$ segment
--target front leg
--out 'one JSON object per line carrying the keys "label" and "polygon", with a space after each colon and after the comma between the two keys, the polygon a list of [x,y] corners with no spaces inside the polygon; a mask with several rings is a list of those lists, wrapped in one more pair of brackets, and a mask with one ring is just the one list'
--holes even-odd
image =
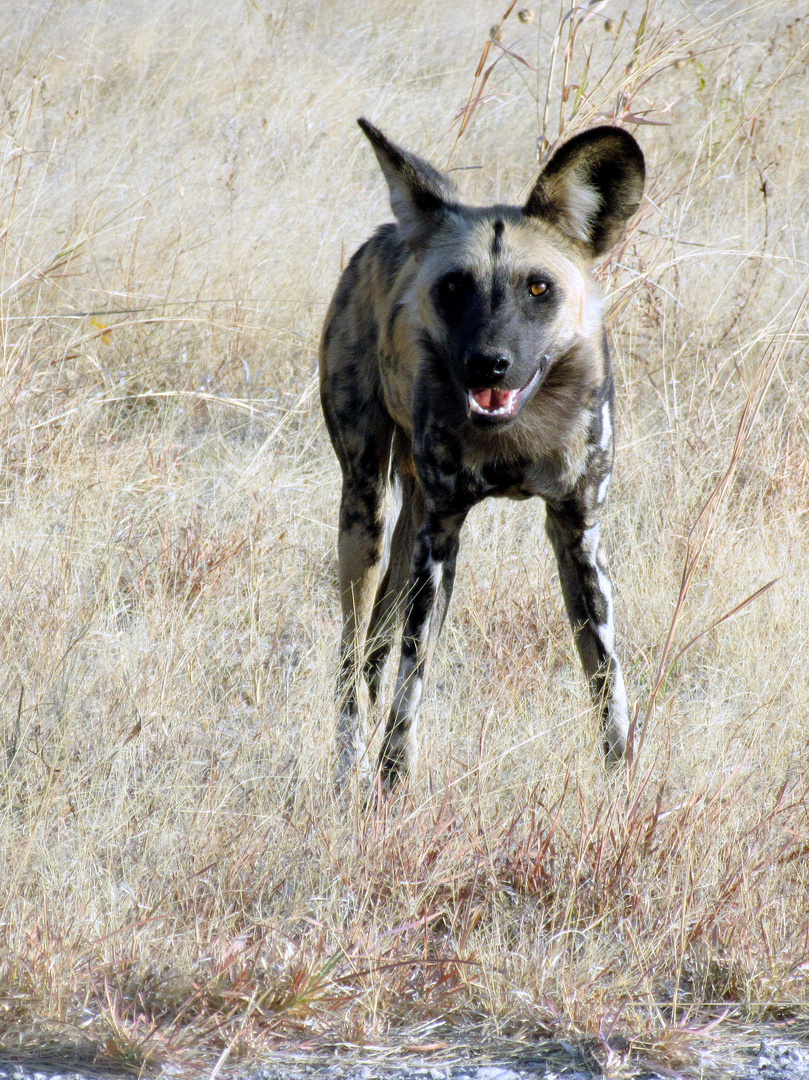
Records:
{"label": "front leg", "polygon": [[605,553],[600,541],[600,520],[589,518],[574,498],[558,506],[547,508],[546,528],[556,556],[564,599],[579,655],[589,682],[591,693],[599,713],[603,735],[605,756],[608,763],[615,763],[626,754],[629,723],[625,687],[620,663],[614,647],[612,588]]}
{"label": "front leg", "polygon": [[453,588],[460,532],[466,513],[440,514],[434,511],[428,513],[416,539],[412,561],[401,653],[393,704],[384,734],[379,761],[379,771],[383,786],[389,789],[414,770],[417,754],[417,721],[422,692],[432,654],[442,626]]}

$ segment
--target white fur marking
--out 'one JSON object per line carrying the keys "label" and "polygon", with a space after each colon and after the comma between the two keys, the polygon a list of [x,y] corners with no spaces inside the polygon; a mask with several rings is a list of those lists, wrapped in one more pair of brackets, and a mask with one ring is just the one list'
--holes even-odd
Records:
{"label": "white fur marking", "polygon": [[622,744],[625,744],[629,728],[628,709],[625,686],[621,670],[617,658],[612,656],[612,686],[611,699],[608,712],[608,720],[606,734],[611,749],[616,748],[622,749]]}
{"label": "white fur marking", "polygon": [[441,585],[443,574],[443,564],[433,559],[430,555],[426,562],[425,568],[430,576],[434,590],[437,592]]}
{"label": "white fur marking", "polygon": [[590,562],[594,563],[600,540],[601,524],[598,522],[583,532],[582,539],[580,543],[581,550],[587,557]]}
{"label": "white fur marking", "polygon": [[411,717],[415,715],[420,705],[423,688],[423,680],[418,676],[413,682],[411,695],[410,708]]}
{"label": "white fur marking", "polygon": [[606,451],[612,443],[613,432],[611,419],[609,402],[605,401],[601,408],[602,426],[602,430],[599,443],[601,450]]}
{"label": "white fur marking", "polygon": [[598,192],[592,187],[586,184],[582,184],[577,178],[568,177],[564,185],[564,208],[568,221],[571,233],[582,241],[589,242],[591,238],[591,224],[596,217],[601,206],[601,198]]}
{"label": "white fur marking", "polygon": [[610,613],[607,622],[595,625],[593,629],[606,652],[611,655],[614,647],[614,624]]}
{"label": "white fur marking", "polygon": [[419,699],[421,691],[421,677],[413,677],[417,666],[410,657],[402,657],[401,664],[394,696],[394,711],[399,717],[405,713],[411,717],[413,713],[413,693],[417,686]]}

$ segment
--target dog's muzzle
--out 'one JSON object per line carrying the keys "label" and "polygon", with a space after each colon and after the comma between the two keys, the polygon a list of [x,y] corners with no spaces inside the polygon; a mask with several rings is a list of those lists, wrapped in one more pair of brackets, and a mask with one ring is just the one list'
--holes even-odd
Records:
{"label": "dog's muzzle", "polygon": [[467,411],[470,418],[496,423],[503,423],[515,418],[524,404],[533,393],[548,366],[549,357],[543,356],[539,366],[524,387],[507,389],[500,387],[485,387],[469,389],[467,393]]}

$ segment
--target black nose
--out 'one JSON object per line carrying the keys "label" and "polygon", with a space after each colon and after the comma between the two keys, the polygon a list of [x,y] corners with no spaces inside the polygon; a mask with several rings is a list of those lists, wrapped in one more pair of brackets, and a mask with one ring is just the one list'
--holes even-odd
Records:
{"label": "black nose", "polygon": [[505,376],[512,362],[512,358],[506,350],[500,349],[492,350],[471,350],[466,353],[464,360],[469,385],[474,386],[478,385],[484,386]]}

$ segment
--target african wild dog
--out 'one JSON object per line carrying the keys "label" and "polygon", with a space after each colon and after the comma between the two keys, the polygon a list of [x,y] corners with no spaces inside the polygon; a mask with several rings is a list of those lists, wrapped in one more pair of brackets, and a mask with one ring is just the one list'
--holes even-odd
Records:
{"label": "african wild dog", "polygon": [[[417,716],[426,672],[452,593],[460,530],[471,507],[488,495],[544,498],[547,530],[557,560],[565,604],[601,723],[607,761],[618,760],[626,750],[628,723],[624,682],[614,643],[611,585],[600,537],[600,521],[613,463],[613,383],[598,288],[588,272],[594,260],[612,248],[639,204],[644,186],[644,158],[634,138],[619,128],[602,126],[575,136],[553,153],[523,206],[468,207],[459,203],[453,183],[431,165],[391,143],[375,126],[360,119],[387,182],[396,223],[382,226],[356,253],[342,275],[325,321],[320,360],[322,406],[343,476],[339,526],[339,585],[343,619],[338,680],[338,780],[366,758],[365,733],[357,699],[363,673],[372,703],[377,699],[383,666],[398,624],[404,621],[400,664],[378,765],[383,785],[390,787],[415,765]],[[386,528],[392,487],[400,507],[392,532]]]}

